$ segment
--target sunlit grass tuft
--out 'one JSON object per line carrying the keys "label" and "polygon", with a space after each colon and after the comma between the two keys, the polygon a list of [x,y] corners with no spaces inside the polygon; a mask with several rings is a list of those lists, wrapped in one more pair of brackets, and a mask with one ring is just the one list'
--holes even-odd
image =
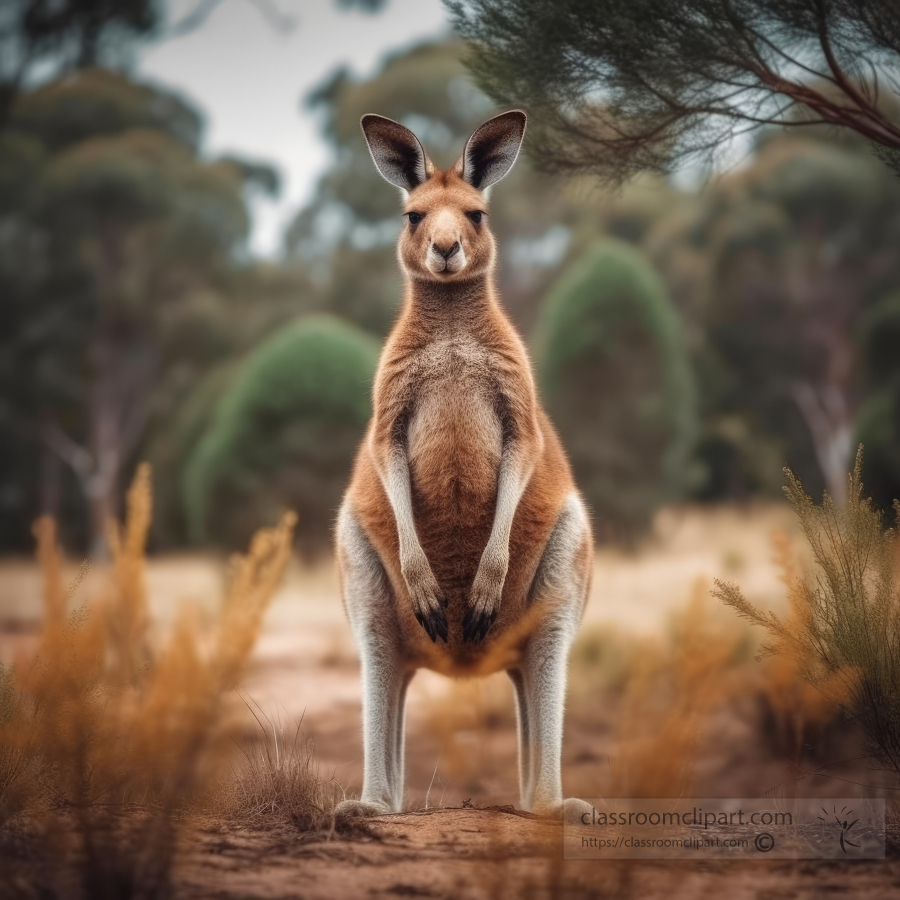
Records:
{"label": "sunlit grass tuft", "polygon": [[281,722],[274,721],[251,699],[246,705],[260,729],[255,738],[239,745],[240,750],[228,774],[215,787],[210,795],[211,811],[229,820],[247,825],[289,824],[305,833],[314,834],[339,828],[346,823],[336,822],[332,812],[338,785],[332,780],[326,781],[321,778],[314,756],[314,744],[302,734],[302,720],[286,731]]}
{"label": "sunlit grass tuft", "polygon": [[668,642],[648,641],[638,646],[631,657],[618,720],[618,732],[611,765],[611,795],[626,797],[675,797],[690,794],[693,784],[693,769],[701,744],[704,724],[712,709],[727,697],[727,672],[734,667],[741,642],[741,634],[714,624],[705,599],[705,585],[699,580],[689,604],[676,619]]}
{"label": "sunlit grass tuft", "polygon": [[716,582],[715,595],[744,618],[768,631],[769,641],[761,646],[760,657],[786,660],[829,701],[842,707],[853,716],[866,736],[869,753],[877,763],[900,774],[900,590],[897,583],[897,530],[884,528],[881,513],[862,492],[862,451],[860,447],[849,483],[847,504],[838,505],[826,494],[820,507],[805,493],[798,478],[787,469],[785,492],[798,518],[814,559],[814,571],[791,575],[789,590],[790,614],[785,620],[750,603],[735,584]]}
{"label": "sunlit grass tuft", "polygon": [[37,554],[44,578],[44,625],[35,655],[12,669],[0,669],[0,823],[7,838],[14,832],[41,836],[42,854],[58,852],[57,864],[35,873],[49,894],[72,892],[51,881],[74,877],[84,896],[158,897],[167,891],[180,820],[221,772],[234,744],[233,689],[242,675],[260,630],[263,615],[289,561],[295,517],[288,512],[277,527],[258,532],[247,554],[233,559],[231,584],[214,636],[207,638],[190,609],[181,610],[166,641],[157,649],[150,631],[144,580],[146,540],[152,512],[149,466],[142,465],[128,493],[125,525],[110,525],[112,564],[99,596],[67,614],[72,592],[63,585],[55,523],[46,517],[36,523]]}
{"label": "sunlit grass tuft", "polygon": [[[838,682],[830,683],[826,692],[803,676],[811,667],[810,651],[808,647],[801,653],[772,655],[765,658],[763,667],[753,682],[758,685],[757,697],[760,716],[760,740],[774,756],[781,757],[798,764],[804,753],[810,751],[814,754],[822,751],[822,738],[832,731],[842,717],[840,704],[846,697],[845,684]],[[801,629],[806,616],[806,601],[800,588],[802,582],[799,566],[791,539],[784,531],[777,531],[773,536],[774,559],[780,570],[788,602],[787,628]]]}

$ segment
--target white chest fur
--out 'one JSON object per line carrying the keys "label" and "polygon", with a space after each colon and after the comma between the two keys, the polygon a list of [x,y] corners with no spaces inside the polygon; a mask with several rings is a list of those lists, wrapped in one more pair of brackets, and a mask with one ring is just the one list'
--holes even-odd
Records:
{"label": "white chest fur", "polygon": [[437,479],[434,487],[446,484],[447,478],[462,479],[473,489],[493,490],[502,449],[501,425],[496,412],[496,389],[491,351],[467,335],[433,342],[417,354],[413,370],[418,383],[417,400],[410,419],[408,437],[411,469],[418,481],[431,478]]}

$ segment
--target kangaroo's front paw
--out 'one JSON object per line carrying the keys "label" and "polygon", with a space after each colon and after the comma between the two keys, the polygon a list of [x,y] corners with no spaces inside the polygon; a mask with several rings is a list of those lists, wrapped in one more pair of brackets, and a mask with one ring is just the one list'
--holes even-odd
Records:
{"label": "kangaroo's front paw", "polygon": [[448,639],[448,628],[446,615],[443,609],[430,607],[424,612],[420,609],[414,607],[416,619],[426,632],[432,641],[436,643],[439,636],[445,644]]}
{"label": "kangaroo's front paw", "polygon": [[414,614],[416,618],[433,642],[437,642],[439,636],[446,644],[448,637],[448,625],[445,611],[446,601],[441,593],[436,580],[428,567],[427,571],[417,571],[406,575],[407,587],[409,591]]}
{"label": "kangaroo's front paw", "polygon": [[593,809],[592,805],[578,798],[568,798],[568,799],[535,804],[533,812],[538,815],[563,821],[564,823],[573,825],[590,823]]}
{"label": "kangaroo's front paw", "polygon": [[469,607],[462,623],[463,633],[463,640],[468,643],[479,643],[484,639],[497,617],[500,607],[502,588],[502,580],[499,584],[487,582],[476,577],[469,601]]}
{"label": "kangaroo's front paw", "polygon": [[388,814],[393,811],[385,804],[376,802],[367,802],[360,800],[345,800],[335,806],[334,812],[336,817],[370,817]]}

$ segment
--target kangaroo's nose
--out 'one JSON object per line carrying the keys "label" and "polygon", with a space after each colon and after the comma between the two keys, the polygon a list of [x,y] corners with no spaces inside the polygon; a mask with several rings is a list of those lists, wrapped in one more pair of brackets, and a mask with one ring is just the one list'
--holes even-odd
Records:
{"label": "kangaroo's nose", "polygon": [[446,248],[442,247],[436,243],[432,243],[432,248],[447,261],[459,252],[460,248],[459,242],[455,241],[450,247]]}

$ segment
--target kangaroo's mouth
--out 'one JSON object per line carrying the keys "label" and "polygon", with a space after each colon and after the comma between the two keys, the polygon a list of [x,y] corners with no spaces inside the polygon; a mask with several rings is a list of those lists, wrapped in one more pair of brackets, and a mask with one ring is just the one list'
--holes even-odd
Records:
{"label": "kangaroo's mouth", "polygon": [[433,252],[429,254],[426,263],[426,267],[432,274],[440,276],[449,276],[459,273],[465,266],[466,262],[465,253],[461,250],[448,259],[440,255]]}

